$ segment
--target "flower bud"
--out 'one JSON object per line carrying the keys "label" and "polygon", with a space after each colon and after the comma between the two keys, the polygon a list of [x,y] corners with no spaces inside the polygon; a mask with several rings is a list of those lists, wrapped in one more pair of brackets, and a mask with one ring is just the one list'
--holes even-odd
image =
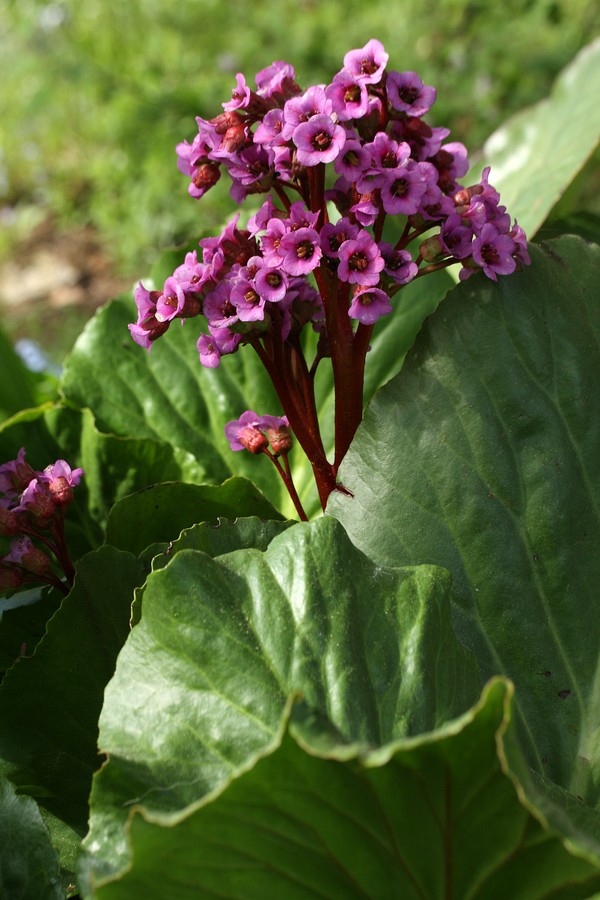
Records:
{"label": "flower bud", "polygon": [[66,504],[71,502],[73,498],[73,490],[65,477],[58,477],[48,485],[49,491],[54,501],[58,504]]}
{"label": "flower bud", "polygon": [[247,450],[254,454],[258,454],[264,451],[268,446],[269,442],[266,436],[259,430],[253,427],[245,427],[239,435],[238,440]]}
{"label": "flower bud", "polygon": [[22,570],[13,566],[5,565],[0,562],[0,591],[4,592],[6,591],[15,590],[20,587],[23,583],[25,576]]}
{"label": "flower bud", "polygon": [[221,176],[219,164],[212,162],[208,162],[199,166],[197,172],[193,178],[193,182],[196,188],[200,190],[206,191],[216,184],[219,180]]}
{"label": "flower bud", "polygon": [[51,561],[49,556],[39,548],[33,546],[30,550],[23,555],[21,566],[27,571],[37,575],[43,575],[51,569]]}
{"label": "flower bud", "polygon": [[0,491],[10,494],[17,494],[21,493],[36,475],[35,470],[25,461],[25,449],[21,447],[16,459],[0,466]]}
{"label": "flower bud", "polygon": [[51,568],[51,560],[45,552],[35,546],[28,536],[22,536],[12,541],[9,552],[4,558],[4,562],[9,562],[21,567],[27,571],[37,575],[43,574]]}
{"label": "flower bud", "polygon": [[19,514],[11,510],[0,507],[0,536],[12,536],[18,533],[21,529],[20,519]]}
{"label": "flower bud", "polygon": [[444,258],[447,254],[445,250],[443,249],[439,234],[427,239],[420,244],[419,250],[422,257],[426,262],[435,262]]}
{"label": "flower bud", "polygon": [[240,149],[246,144],[248,139],[246,129],[245,122],[241,115],[233,111],[229,111],[222,114],[209,121],[215,128],[216,133],[221,136],[223,141],[222,146],[227,153],[234,153]]}
{"label": "flower bud", "polygon": [[49,495],[56,504],[63,505],[71,502],[73,498],[73,487],[78,484],[84,471],[80,468],[72,470],[69,464],[64,460],[57,460],[54,464],[47,466],[41,476],[41,479],[47,484]]}
{"label": "flower bud", "polygon": [[286,454],[290,451],[293,445],[293,438],[288,429],[283,427],[276,430],[274,429],[267,429],[267,436],[273,452],[275,456]]}
{"label": "flower bud", "polygon": [[37,524],[41,525],[45,524],[54,516],[56,508],[56,503],[46,483],[35,478],[29,484],[21,496],[21,501],[16,510],[18,512],[25,512],[35,520]]}

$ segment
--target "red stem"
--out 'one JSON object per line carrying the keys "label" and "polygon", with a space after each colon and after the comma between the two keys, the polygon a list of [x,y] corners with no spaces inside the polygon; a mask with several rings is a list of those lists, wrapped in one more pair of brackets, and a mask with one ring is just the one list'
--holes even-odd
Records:
{"label": "red stem", "polygon": [[263,452],[270,458],[284,483],[296,510],[301,521],[309,521],[296,490],[289,465],[287,454],[282,455],[284,461],[285,469],[281,466],[277,457],[272,454],[269,450],[265,449]]}
{"label": "red stem", "polygon": [[[313,428],[308,424],[303,396],[298,394],[298,386],[291,375],[290,366],[277,365],[277,360],[283,361],[285,357],[279,340],[274,340],[274,346],[280,345],[271,359],[256,337],[250,341],[269,375],[277,393],[283,409],[289,421],[291,428],[311,463],[322,507],[324,509],[329,495],[336,485],[335,476],[331,465],[327,460],[319,432],[313,435]],[[316,417],[315,409],[308,418]]]}

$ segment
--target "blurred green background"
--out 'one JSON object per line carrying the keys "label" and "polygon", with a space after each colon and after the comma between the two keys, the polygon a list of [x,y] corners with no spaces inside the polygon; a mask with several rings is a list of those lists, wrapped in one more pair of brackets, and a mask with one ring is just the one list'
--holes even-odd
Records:
{"label": "blurred green background", "polygon": [[[58,360],[68,350],[84,319],[98,302],[147,273],[161,249],[209,233],[233,212],[225,179],[199,203],[187,196],[187,179],[176,171],[175,144],[195,134],[195,115],[210,118],[220,112],[240,70],[251,80],[255,72],[279,58],[293,62],[301,86],[330,79],[340,69],[345,52],[377,36],[389,51],[391,69],[417,70],[425,81],[438,87],[438,100],[427,121],[452,128],[452,139],[464,141],[472,154],[507,116],[548,95],[555,76],[600,30],[599,3],[588,0],[506,0],[501,5],[482,0],[353,0],[232,2],[228,0],[69,0],[11,0],[0,6],[0,266],[6,287],[0,298],[4,326],[11,337],[33,336]],[[47,241],[51,257],[97,254],[97,266],[80,277],[79,291],[67,292],[52,315],[46,315],[42,301],[28,306],[19,301],[19,269],[5,267],[14,259],[23,264]],[[598,159],[571,189],[577,203],[598,208]],[[94,284],[94,272],[101,271],[105,281]]]}

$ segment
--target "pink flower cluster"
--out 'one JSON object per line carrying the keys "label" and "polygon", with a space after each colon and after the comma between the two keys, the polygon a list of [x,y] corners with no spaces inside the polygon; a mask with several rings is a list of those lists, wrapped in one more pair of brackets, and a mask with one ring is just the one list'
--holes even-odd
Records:
{"label": "pink flower cluster", "polygon": [[[222,113],[211,120],[197,118],[198,132],[193,141],[177,145],[179,169],[190,178],[189,193],[199,199],[226,173],[231,181],[230,194],[236,204],[261,194],[245,227],[239,227],[239,213],[219,236],[203,239],[158,290],[148,290],[141,282],[135,293],[139,318],[129,327],[134,340],[148,350],[175,320],[203,315],[205,323],[197,343],[202,365],[213,368],[245,343],[256,351],[274,386],[290,426],[311,463],[323,509],[332,490],[341,490],[336,473],[361,420],[365,361],[374,324],[393,310],[392,298],[412,280],[458,262],[463,280],[479,270],[493,280],[529,263],[525,234],[511,219],[485,171],[480,182],[463,188],[459,181],[469,170],[466,150],[462,143],[448,141],[449,129],[429,126],[424,120],[437,95],[416,73],[387,70],[388,56],[379,40],[345,54],[343,67],[329,83],[300,88],[290,65],[279,60],[257,74],[252,88],[241,73]],[[281,462],[266,449],[267,439],[254,412],[249,411],[229,426],[233,449],[267,454],[273,459],[300,514],[301,505],[292,486],[285,453]],[[323,445],[314,388],[316,368],[324,358],[331,359],[335,396],[335,448],[332,462]],[[319,335],[316,342],[301,342],[299,333],[309,324]],[[304,357],[307,345],[316,347],[312,360]]]}
{"label": "pink flower cluster", "polygon": [[[68,589],[52,569],[53,560],[45,550],[50,550],[68,583],[72,585],[73,569],[65,543],[63,522],[65,506],[73,500],[73,489],[79,482],[83,473],[82,468],[72,469],[65,460],[58,460],[41,471],[34,470],[25,459],[25,451],[22,447],[15,459],[0,466],[0,536],[12,538],[8,553],[0,557],[0,591],[10,591],[33,582],[44,582],[54,585],[66,593]],[[46,549],[39,548],[40,542]]]}
{"label": "pink flower cluster", "polygon": [[[480,268],[491,280],[529,262],[524,233],[499,203],[499,195],[489,183],[487,169],[480,183],[464,189],[458,181],[469,169],[465,146],[447,140],[449,129],[427,125],[423,119],[436,99],[435,88],[425,85],[416,73],[387,70],[388,55],[379,41],[372,39],[362,48],[348,52],[330,84],[299,88],[291,65],[279,60],[256,75],[254,90],[239,73],[231,100],[223,104],[224,112],[211,120],[197,118],[198,132],[192,143],[184,142],[177,147],[179,169],[190,178],[189,194],[200,199],[226,171],[231,181],[230,195],[238,205],[251,194],[270,194],[244,230],[237,227],[238,215],[219,237],[200,241],[202,257],[190,252],[159,292],[137,288],[138,321],[129,327],[135,341],[148,349],[176,317],[183,319],[203,313],[208,327],[197,343],[203,365],[216,368],[222,356],[274,329],[284,341],[309,321],[319,331],[327,329],[316,271],[324,268],[338,280],[338,296],[351,319],[370,326],[392,310],[391,298],[403,285],[433,269],[460,261],[462,280]],[[387,216],[405,217],[401,238],[392,243],[382,239]],[[415,250],[415,239],[434,229],[436,233]],[[331,183],[325,184],[325,167],[333,169]],[[337,208],[337,216],[331,218],[328,200]]]}

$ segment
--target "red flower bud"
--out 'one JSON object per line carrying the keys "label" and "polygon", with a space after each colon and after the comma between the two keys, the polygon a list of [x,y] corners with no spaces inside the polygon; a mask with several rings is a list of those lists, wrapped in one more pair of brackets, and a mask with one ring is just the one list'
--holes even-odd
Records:
{"label": "red flower bud", "polygon": [[5,536],[12,536],[16,534],[21,530],[19,514],[16,513],[11,510],[0,507],[0,535]]}
{"label": "red flower bud", "polygon": [[0,591],[5,591],[14,590],[21,586],[24,580],[25,576],[23,571],[16,567],[4,565],[0,563]]}
{"label": "red flower bud", "polygon": [[293,440],[292,436],[287,428],[283,427],[279,429],[267,429],[267,435],[273,452],[275,456],[286,454],[290,451],[293,445]]}
{"label": "red flower bud", "polygon": [[419,251],[422,257],[426,262],[435,262],[443,258],[447,255],[446,251],[442,248],[440,237],[438,234],[420,243]]}
{"label": "red flower bud", "polygon": [[238,438],[239,442],[248,450],[254,454],[258,454],[264,451],[268,446],[269,442],[266,436],[256,428],[248,427],[243,429]]}

